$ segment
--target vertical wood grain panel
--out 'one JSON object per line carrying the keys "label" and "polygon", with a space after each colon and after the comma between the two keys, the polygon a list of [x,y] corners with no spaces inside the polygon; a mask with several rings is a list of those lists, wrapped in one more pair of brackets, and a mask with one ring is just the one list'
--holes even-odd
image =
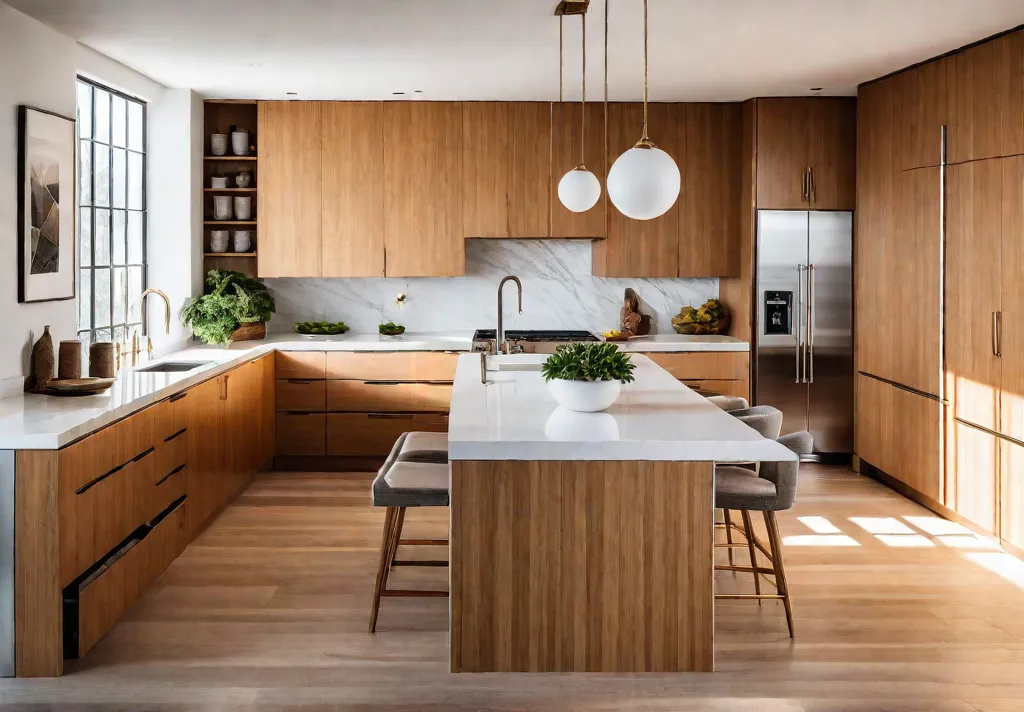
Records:
{"label": "vertical wood grain panel", "polygon": [[463,202],[464,235],[468,238],[509,238],[509,216],[510,182],[512,167],[512,145],[511,104],[507,102],[462,102],[464,145],[469,148],[463,152],[463,175],[464,179]]}
{"label": "vertical wood grain panel", "polygon": [[604,238],[607,234],[606,176],[607,164],[605,153],[604,108],[602,104],[588,102],[586,110],[586,148],[584,156],[587,168],[597,177],[601,185],[602,196],[594,207],[583,213],[575,213],[566,209],[559,201],[557,191],[559,182],[565,173],[577,166],[580,160],[581,105],[578,101],[552,104],[552,156],[549,200],[551,205],[551,236],[555,238]]}
{"label": "vertical wood grain panel", "polygon": [[955,495],[953,508],[960,515],[989,532],[997,533],[997,484],[999,475],[1000,453],[999,439],[986,432],[955,421],[949,450],[955,458],[949,471],[955,474]]}
{"label": "vertical wood grain panel", "polygon": [[999,536],[1019,548],[1024,548],[1024,447],[1005,440],[1000,440],[999,490],[1001,499],[1000,504],[1000,523]]}
{"label": "vertical wood grain panel", "polygon": [[58,517],[58,451],[17,451],[15,458],[15,631],[15,669],[17,677],[43,677],[60,676],[63,671],[62,626],[62,602],[59,578],[60,563]]}
{"label": "vertical wood grain panel", "polygon": [[384,277],[384,206],[383,183],[384,164],[382,119],[383,115],[383,102],[322,102],[322,210],[321,214],[322,238],[322,277]]}
{"label": "vertical wood grain panel", "polygon": [[385,166],[385,223],[386,277],[418,276],[457,276],[465,273],[465,256],[463,220],[463,141],[462,104],[447,102],[386,102],[384,108]]}
{"label": "vertical wood grain panel", "polygon": [[895,94],[895,129],[901,140],[896,144],[899,168],[906,169],[939,166],[941,162],[941,127],[948,122],[949,77],[954,60],[951,56],[903,72],[886,81],[893,83]]}
{"label": "vertical wood grain panel", "polygon": [[993,430],[997,428],[1001,362],[993,351],[993,313],[1001,309],[1001,288],[999,276],[1002,195],[1001,191],[1002,169],[1000,161],[979,161],[947,167],[947,226],[946,305],[947,315],[945,340],[947,368],[954,387],[947,396],[954,402],[955,416]]}
{"label": "vertical wood grain panel", "polygon": [[752,99],[742,103],[740,150],[740,196],[738,209],[739,215],[739,241],[738,276],[734,278],[723,278],[720,282],[720,298],[732,311],[732,336],[748,341],[752,339],[755,303],[753,285],[754,263],[754,247],[756,236],[756,193],[757,161],[757,100]]}
{"label": "vertical wood grain panel", "polygon": [[853,210],[855,206],[856,112],[856,100],[851,98],[808,98],[808,122],[807,127],[809,164],[812,169],[812,191],[810,207],[816,210]]}
{"label": "vertical wood grain panel", "polygon": [[[640,221],[627,218],[612,205],[608,205],[608,238],[594,244],[593,261],[593,272],[596,276],[613,277],[676,277],[679,273],[678,259],[679,205],[678,201],[665,214],[652,220]],[[608,106],[608,163],[609,169],[620,155],[634,146],[641,136],[643,122],[642,105],[633,103],[615,103]],[[681,110],[677,104],[651,104],[649,108],[650,138],[679,163],[680,152],[678,142],[682,134],[677,128],[681,120]]]}
{"label": "vertical wood grain panel", "polygon": [[511,107],[512,142],[511,147],[511,172],[509,182],[509,236],[515,238],[549,237],[550,233],[550,211],[549,188],[551,177],[551,105],[546,102],[512,102]]}
{"label": "vertical wood grain panel", "polygon": [[1000,414],[998,432],[1024,442],[1024,156],[1001,159],[1002,177],[1002,204],[999,272],[1001,279],[1001,335]]}
{"label": "vertical wood grain panel", "polygon": [[258,204],[259,228],[258,273],[260,277],[316,277],[321,275],[321,107],[319,102],[260,102],[258,107],[259,135],[259,181]]}
{"label": "vertical wood grain panel", "polygon": [[678,157],[682,178],[679,206],[678,268],[680,277],[710,277],[737,276],[740,272],[740,240],[742,164],[741,153],[742,105],[735,103],[689,103],[681,105],[682,120],[678,127],[682,132]]}
{"label": "vertical wood grain panel", "polygon": [[757,204],[759,209],[807,209],[808,202],[803,193],[803,177],[810,161],[808,140],[809,104],[811,100],[799,98],[757,99],[758,107],[757,124],[758,128],[757,151],[758,162],[757,175]]}
{"label": "vertical wood grain panel", "polygon": [[711,670],[713,665],[712,516],[714,506],[711,463],[625,462],[505,462],[453,462],[451,520],[451,667],[453,671],[598,671],[611,672]]}

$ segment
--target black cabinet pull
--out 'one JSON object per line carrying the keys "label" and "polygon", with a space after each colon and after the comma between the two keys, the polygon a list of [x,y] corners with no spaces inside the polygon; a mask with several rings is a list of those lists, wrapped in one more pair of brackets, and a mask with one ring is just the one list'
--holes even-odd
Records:
{"label": "black cabinet pull", "polygon": [[94,479],[88,482],[75,490],[75,494],[78,495],[82,494],[100,482],[123,469],[127,463],[125,463],[114,468]]}
{"label": "black cabinet pull", "polygon": [[175,402],[183,398],[185,398],[188,394],[188,390],[171,396],[169,399],[169,402]]}
{"label": "black cabinet pull", "polygon": [[164,439],[164,443],[169,442],[175,439],[186,432],[187,432],[187,427],[179,430],[173,434],[165,438]]}
{"label": "black cabinet pull", "polygon": [[156,450],[151,446],[136,456],[126,464],[137,462],[143,459]]}
{"label": "black cabinet pull", "polygon": [[175,468],[155,483],[155,486],[159,486],[163,484],[167,479],[183,470],[186,466],[185,464],[181,464]]}

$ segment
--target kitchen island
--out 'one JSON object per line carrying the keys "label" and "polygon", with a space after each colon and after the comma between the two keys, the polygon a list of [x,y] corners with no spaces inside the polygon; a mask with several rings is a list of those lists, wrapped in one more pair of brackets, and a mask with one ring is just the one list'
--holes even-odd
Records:
{"label": "kitchen island", "polygon": [[624,385],[619,400],[604,413],[570,412],[556,404],[538,370],[544,356],[491,357],[486,383],[482,383],[479,355],[460,356],[452,396],[449,427],[449,457],[451,461],[451,626],[450,667],[453,672],[651,672],[712,671],[714,664],[713,546],[715,462],[796,460],[795,453],[764,438],[687,387],[644,355],[634,354],[636,382]]}

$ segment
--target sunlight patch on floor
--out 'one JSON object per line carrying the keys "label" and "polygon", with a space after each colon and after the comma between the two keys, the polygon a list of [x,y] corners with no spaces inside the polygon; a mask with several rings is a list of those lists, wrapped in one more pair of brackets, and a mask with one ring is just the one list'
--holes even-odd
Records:
{"label": "sunlight patch on floor", "polygon": [[973,535],[974,533],[969,529],[957,523],[934,516],[908,516],[906,515],[902,517],[916,527],[933,536],[952,535]]}
{"label": "sunlight patch on floor", "polygon": [[784,537],[783,542],[785,546],[819,547],[857,547],[861,545],[857,541],[850,537],[842,534],[831,534],[821,535],[815,534],[813,535],[797,535]]}
{"label": "sunlight patch on floor", "polygon": [[1020,588],[1024,589],[1024,562],[1009,554],[1001,552],[971,552],[963,555],[966,559],[979,565],[996,574]]}
{"label": "sunlight patch on floor", "polygon": [[894,517],[850,517],[849,520],[869,533],[875,535],[914,535],[917,533],[905,524]]}
{"label": "sunlight patch on floor", "polygon": [[875,534],[875,538],[890,547],[899,548],[928,548],[936,546],[934,542],[926,537],[918,534],[912,534],[908,535],[900,534]]}
{"label": "sunlight patch on floor", "polygon": [[822,516],[805,516],[796,518],[816,534],[838,534],[842,533],[840,529],[835,526],[830,520]]}

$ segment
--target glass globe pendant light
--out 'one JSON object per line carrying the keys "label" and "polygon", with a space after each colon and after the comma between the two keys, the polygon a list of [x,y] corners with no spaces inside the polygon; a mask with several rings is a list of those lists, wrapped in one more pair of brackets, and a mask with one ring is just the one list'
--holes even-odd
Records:
{"label": "glass globe pendant light", "polygon": [[[600,182],[595,175],[586,168],[585,163],[586,88],[586,11],[582,15],[582,90],[581,115],[581,162],[561,178],[557,190],[559,200],[566,209],[576,213],[586,212],[598,202],[601,194]],[[560,62],[560,96],[561,94],[561,60]],[[561,55],[561,26],[560,28],[560,57]]]}
{"label": "glass globe pendant light", "polygon": [[614,206],[627,217],[638,220],[649,220],[665,214],[675,203],[679,195],[681,180],[680,172],[673,158],[655,145],[648,136],[648,33],[647,0],[644,0],[644,83],[643,130],[641,138],[635,146],[618,157],[609,170],[607,181],[608,196]]}

